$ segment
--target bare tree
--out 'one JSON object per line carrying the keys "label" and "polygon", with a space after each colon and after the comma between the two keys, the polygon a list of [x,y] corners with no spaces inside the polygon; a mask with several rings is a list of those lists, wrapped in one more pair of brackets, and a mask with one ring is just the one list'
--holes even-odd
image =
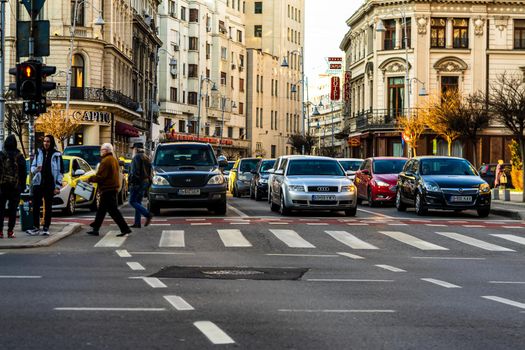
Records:
{"label": "bare tree", "polygon": [[24,157],[27,157],[26,151],[24,143],[24,135],[26,135],[28,131],[27,128],[27,124],[29,120],[29,116],[23,113],[22,104],[15,101],[13,92],[9,90],[5,95],[7,102],[5,106],[5,129],[10,133],[14,134],[18,140],[21,146]]}
{"label": "bare tree", "polygon": [[[520,148],[522,163],[525,159],[525,137],[524,133],[525,129],[525,85],[522,75],[513,75],[505,73],[497,77],[495,82],[490,87],[487,98],[487,103],[489,111],[496,119],[512,132],[513,136],[518,140]],[[522,180],[525,181],[525,171],[522,171]],[[523,190],[522,201],[525,202],[525,192]]]}
{"label": "bare tree", "polygon": [[406,141],[408,145],[412,148],[414,152],[413,156],[417,156],[417,152],[418,142],[422,134],[423,134],[427,127],[426,119],[424,114],[419,113],[409,116],[401,116],[397,117],[397,128],[407,136]]}
{"label": "bare tree", "polygon": [[304,146],[304,150],[305,154],[310,154],[313,146],[315,145],[315,138],[311,135],[293,134],[289,137],[288,142],[296,151],[296,152],[301,153]]}

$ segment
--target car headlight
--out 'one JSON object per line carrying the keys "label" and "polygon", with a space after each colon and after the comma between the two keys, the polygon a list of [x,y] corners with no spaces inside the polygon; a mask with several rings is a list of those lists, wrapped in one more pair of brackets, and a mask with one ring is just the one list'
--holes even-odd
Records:
{"label": "car headlight", "polygon": [[391,186],[389,184],[385,182],[380,180],[376,180],[375,183],[376,181],[377,186],[382,187],[387,187]]}
{"label": "car headlight", "polygon": [[162,186],[168,186],[170,185],[166,178],[162,176],[156,175],[154,176],[153,177],[153,185]]}
{"label": "car headlight", "polygon": [[225,183],[225,180],[223,175],[214,175],[214,176],[210,178],[207,184],[210,185],[220,185]]}
{"label": "car headlight", "polygon": [[268,183],[268,180],[266,179],[261,179],[260,178],[259,183],[264,184]]}
{"label": "car headlight", "polygon": [[431,182],[426,182],[424,185],[424,186],[427,191],[434,192],[441,192],[441,191],[440,187],[436,184]]}
{"label": "car headlight", "polygon": [[491,190],[489,185],[486,183],[484,183],[479,186],[479,192],[482,193],[490,193]]}
{"label": "car headlight", "polygon": [[290,191],[297,192],[305,192],[304,186],[300,185],[289,185],[288,187]]}
{"label": "car headlight", "polygon": [[341,192],[349,192],[351,193],[355,192],[356,188],[354,185],[348,185],[346,186],[342,186],[341,188]]}

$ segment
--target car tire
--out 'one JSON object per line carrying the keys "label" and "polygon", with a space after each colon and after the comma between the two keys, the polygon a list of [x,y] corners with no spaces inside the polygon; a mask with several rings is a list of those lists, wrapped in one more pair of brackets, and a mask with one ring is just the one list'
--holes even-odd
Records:
{"label": "car tire", "polygon": [[240,198],[240,194],[239,193],[236,185],[234,185],[233,188],[233,196],[237,198]]}
{"label": "car tire", "polygon": [[223,201],[212,209],[216,215],[226,215],[227,211],[227,202],[225,201]]}
{"label": "car tire", "polygon": [[279,211],[280,206],[274,203],[272,199],[270,199],[270,207],[271,211],[275,212]]}
{"label": "car tire", "polygon": [[416,215],[421,216],[427,214],[428,210],[428,208],[424,205],[422,197],[420,193],[416,193],[415,202],[415,207]]}
{"label": "car tire", "polygon": [[157,205],[153,203],[149,202],[148,207],[149,212],[154,215],[156,216],[160,216],[160,207]]}
{"label": "car tire", "polygon": [[405,203],[402,202],[401,193],[401,191],[397,190],[396,195],[395,204],[397,211],[403,212],[406,211],[407,207]]}
{"label": "car tire", "polygon": [[74,193],[74,189],[72,189],[68,197],[68,201],[66,207],[63,211],[64,213],[65,214],[69,216],[74,215],[74,214],[76,210],[76,196]]}
{"label": "car tire", "polygon": [[367,194],[367,199],[369,207],[376,207],[377,203],[372,199],[372,193],[370,189],[368,189]]}
{"label": "car tire", "polygon": [[290,214],[291,210],[288,208],[287,208],[285,203],[284,196],[281,191],[280,202],[279,211],[281,215],[285,216]]}
{"label": "car tire", "polygon": [[256,185],[255,190],[254,197],[255,201],[260,201],[262,198],[259,191],[258,190],[257,186]]}
{"label": "car tire", "polygon": [[353,207],[349,209],[345,210],[345,215],[351,217],[352,217],[356,216],[357,212],[357,206]]}
{"label": "car tire", "polygon": [[267,200],[268,204],[271,204],[271,193],[269,185],[268,188],[268,195]]}
{"label": "car tire", "polygon": [[490,207],[486,208],[478,208],[477,211],[479,217],[482,218],[486,218],[490,213]]}
{"label": "car tire", "polygon": [[255,199],[255,191],[253,191],[251,185],[250,187],[250,199]]}

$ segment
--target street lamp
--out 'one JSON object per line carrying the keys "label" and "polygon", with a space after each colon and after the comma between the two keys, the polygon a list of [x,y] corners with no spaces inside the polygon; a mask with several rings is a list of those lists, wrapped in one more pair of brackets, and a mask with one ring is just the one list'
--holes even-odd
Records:
{"label": "street lamp", "polygon": [[219,151],[218,155],[222,155],[222,147],[224,123],[224,117],[225,107],[227,100],[231,100],[231,107],[232,109],[237,107],[234,101],[230,98],[225,96],[221,96],[221,107],[222,115],[220,133]]}
{"label": "street lamp", "polygon": [[[322,154],[321,153],[321,142],[320,123],[320,119],[321,118],[317,119],[317,124],[318,142],[318,155]],[[320,116],[317,106],[314,105],[314,109],[311,116],[318,117]]]}
{"label": "street lamp", "polygon": [[218,91],[218,90],[215,83],[209,78],[201,75],[199,82],[198,104],[198,114],[197,119],[198,117],[197,124],[197,137],[200,137],[200,124],[201,114],[202,94],[202,86],[203,82],[213,83],[212,84],[211,92],[212,91]]}
{"label": "street lamp", "polygon": [[178,68],[177,60],[175,57],[175,55],[171,54],[167,49],[163,48],[159,48],[158,52],[163,51],[170,57],[169,65],[170,67],[170,74],[171,74],[173,78],[175,78],[177,74],[177,66]]}

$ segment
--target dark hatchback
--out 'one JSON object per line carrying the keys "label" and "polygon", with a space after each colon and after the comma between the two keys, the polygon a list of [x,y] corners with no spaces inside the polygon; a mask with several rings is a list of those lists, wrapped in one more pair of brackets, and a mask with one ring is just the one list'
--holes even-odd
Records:
{"label": "dark hatchback", "polygon": [[267,198],[268,194],[268,179],[270,174],[268,170],[272,169],[275,163],[275,159],[262,159],[258,164],[255,170],[251,170],[253,175],[251,180],[250,189],[250,198],[258,201],[263,199],[261,198]]}
{"label": "dark hatchback", "polygon": [[226,192],[227,184],[218,167],[228,166],[226,160],[218,161],[210,144],[202,143],[165,143],[157,146],[153,161],[153,182],[149,192],[149,207],[153,214],[160,215],[160,208],[207,208],[220,215],[225,214],[227,209]]}
{"label": "dark hatchback", "polygon": [[409,206],[414,206],[417,215],[425,215],[429,209],[438,209],[459,211],[472,209],[477,210],[479,217],[485,217],[489,215],[491,202],[491,190],[489,185],[480,177],[471,163],[462,158],[446,157],[416,157],[407,162],[398,177],[396,197],[396,206],[399,211],[404,211]]}

